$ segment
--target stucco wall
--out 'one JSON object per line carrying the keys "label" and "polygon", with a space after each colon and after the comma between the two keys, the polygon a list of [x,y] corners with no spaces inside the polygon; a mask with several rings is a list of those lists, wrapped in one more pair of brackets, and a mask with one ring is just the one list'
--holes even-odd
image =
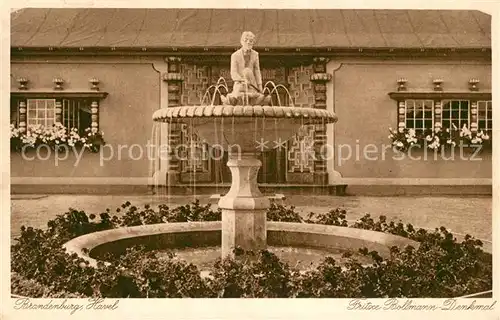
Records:
{"label": "stucco wall", "polygon": [[[388,93],[396,90],[396,78],[407,77],[409,90],[426,91],[432,90],[432,79],[437,76],[444,79],[444,91],[468,91],[468,80],[472,77],[480,78],[480,90],[491,90],[491,64],[485,62],[463,61],[391,61],[359,60],[332,60],[328,66],[328,71],[334,74],[332,85],[333,96],[328,103],[340,118],[329,135],[334,136],[335,150],[343,152],[335,154],[334,169],[347,178],[491,178],[491,151],[480,153],[481,161],[462,160],[459,153],[455,153],[455,160],[434,159],[433,153],[427,153],[427,160],[395,159],[391,150],[383,150],[384,145],[389,146],[388,127],[397,128],[397,102],[389,98]],[[149,161],[145,154],[138,161],[130,158],[139,156],[139,147],[134,147],[132,155],[129,147],[135,144],[140,145],[145,153],[153,123],[150,116],[160,105],[160,75],[149,60],[109,59],[78,61],[60,59],[55,62],[39,60],[33,61],[12,61],[11,66],[12,89],[17,87],[16,78],[20,76],[28,78],[30,90],[52,90],[52,79],[56,76],[63,77],[66,90],[87,90],[89,86],[88,79],[94,76],[101,80],[100,89],[110,94],[100,104],[100,127],[108,145],[98,155],[86,151],[79,163],[75,166],[77,159],[73,154],[55,164],[54,154],[46,161],[24,161],[19,154],[11,153],[11,177],[148,177]],[[373,160],[363,156],[363,147],[373,144],[378,151],[368,154]],[[339,156],[347,157],[349,147],[352,155],[347,159],[340,161]],[[426,155],[421,152],[413,155],[422,158]],[[111,160],[102,160],[111,157],[111,150],[114,154]],[[119,154],[119,145],[124,146]]]}
{"label": "stucco wall", "polygon": [[[65,80],[64,86],[65,90],[89,90],[89,84],[88,80],[92,77],[97,77],[100,81],[100,90],[110,93],[100,104],[99,124],[107,144],[97,155],[86,150],[78,163],[75,154],[71,154],[64,160],[59,160],[56,165],[54,152],[47,160],[25,160],[20,154],[11,152],[11,177],[148,177],[149,162],[145,152],[147,143],[151,136],[152,120],[152,113],[159,108],[160,98],[159,94],[160,76],[158,72],[153,69],[152,63],[119,63],[115,62],[103,63],[75,63],[71,62],[59,63],[33,62],[12,62],[11,67],[11,86],[15,90],[17,86],[15,79],[21,76],[28,78],[30,90],[45,90],[52,91],[52,79],[57,76]],[[145,155],[136,161],[130,158],[139,158],[140,152],[138,147],[133,147],[131,154],[129,147],[135,144],[141,146]],[[36,152],[30,152],[28,157],[36,156]],[[119,154],[119,145],[125,146]],[[60,158],[64,158],[66,154],[59,154]]]}
{"label": "stucco wall", "polygon": [[[480,90],[491,90],[491,64],[486,63],[462,61],[385,61],[332,61],[328,67],[334,73],[333,84],[333,108],[340,119],[335,125],[335,149],[337,153],[335,160],[335,170],[339,172],[346,178],[491,178],[492,170],[491,151],[483,152],[473,159],[482,158],[478,161],[471,161],[471,154],[455,152],[453,160],[444,160],[440,154],[435,158],[432,152],[416,152],[412,154],[414,159],[395,154],[390,149],[384,152],[383,145],[390,146],[388,127],[397,128],[397,103],[388,96],[389,92],[396,91],[396,79],[403,77],[408,79],[408,91],[433,91],[432,79],[439,77],[444,80],[443,87],[445,91],[468,91],[468,80],[473,77],[480,79]],[[364,157],[363,149],[372,150]],[[452,153],[448,152],[443,155],[449,159]]]}

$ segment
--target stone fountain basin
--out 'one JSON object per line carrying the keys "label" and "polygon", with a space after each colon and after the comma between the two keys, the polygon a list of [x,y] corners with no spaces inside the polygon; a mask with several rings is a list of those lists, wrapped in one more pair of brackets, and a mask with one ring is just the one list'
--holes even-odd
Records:
{"label": "stone fountain basin", "polygon": [[[165,223],[121,228],[91,233],[75,238],[64,244],[68,253],[75,253],[79,256],[89,261],[91,266],[97,266],[98,259],[108,253],[119,255],[125,253],[126,249],[134,245],[145,245],[151,250],[156,250],[180,248],[198,248],[220,246],[221,242],[221,229],[222,225],[221,221],[209,222]],[[389,248],[393,246],[403,247],[407,245],[418,247],[418,242],[405,238],[385,233],[353,228],[301,223],[267,222],[267,245],[277,247],[290,247],[319,249],[325,252],[325,256],[330,252],[335,252],[352,249],[356,251],[360,248],[365,247],[370,250],[378,251],[381,256],[386,257],[390,254]],[[84,249],[89,249],[88,254],[84,253]]]}
{"label": "stone fountain basin", "polygon": [[182,106],[157,110],[153,115],[153,120],[158,122],[175,123],[184,123],[192,127],[199,137],[210,145],[226,150],[232,150],[240,152],[252,152],[275,148],[295,135],[303,125],[335,123],[338,119],[334,113],[322,109],[291,107],[249,106]]}

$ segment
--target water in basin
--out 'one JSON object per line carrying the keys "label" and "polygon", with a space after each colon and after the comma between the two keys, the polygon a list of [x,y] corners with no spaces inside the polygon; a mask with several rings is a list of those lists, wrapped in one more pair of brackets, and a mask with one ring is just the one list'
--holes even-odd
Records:
{"label": "water in basin", "polygon": [[[323,260],[327,257],[332,257],[341,265],[348,263],[348,258],[343,257],[345,250],[341,249],[333,250],[329,249],[328,251],[315,248],[268,246],[267,250],[274,254],[283,262],[299,270],[303,270],[316,269]],[[221,246],[214,246],[212,247],[174,249],[157,251],[157,257],[167,259],[169,259],[169,252],[175,254],[174,259],[184,260],[197,266],[201,270],[205,270],[210,271],[213,267],[217,259],[221,257]],[[354,253],[353,257],[362,264],[368,264],[372,263],[371,259],[367,257]]]}

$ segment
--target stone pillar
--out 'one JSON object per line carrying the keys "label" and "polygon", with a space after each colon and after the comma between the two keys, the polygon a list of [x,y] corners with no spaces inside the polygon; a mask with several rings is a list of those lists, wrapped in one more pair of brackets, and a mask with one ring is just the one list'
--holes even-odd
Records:
{"label": "stone pillar", "polygon": [[403,132],[404,128],[406,127],[405,118],[405,114],[406,110],[405,105],[405,101],[401,100],[403,101],[398,101],[398,130],[399,132]]}
{"label": "stone pillar", "polygon": [[[313,84],[315,100],[314,108],[323,109],[327,109],[327,83],[332,79],[332,75],[326,72],[326,69],[329,59],[325,57],[317,57],[313,59],[313,69],[314,73],[309,77]],[[327,153],[325,149],[325,145],[327,142],[327,132],[325,124],[317,124],[315,127],[315,141],[314,145],[316,157],[314,164],[314,184],[324,185],[328,184],[327,159]]]}
{"label": "stone pillar", "polygon": [[229,192],[219,200],[218,206],[222,209],[222,257],[233,256],[233,249],[237,247],[242,249],[255,251],[264,249],[266,246],[266,210],[270,204],[269,199],[261,194],[257,182],[257,174],[262,164],[254,153],[245,153],[241,154],[230,154],[228,164],[232,177],[232,183]]}
{"label": "stone pillar", "polygon": [[173,107],[180,106],[181,102],[181,94],[182,88],[183,76],[180,69],[181,57],[167,57],[168,68],[168,72],[164,75],[164,79],[168,84],[168,97],[169,107]]}
{"label": "stone pillar", "polygon": [[[342,179],[342,175],[337,169],[336,160],[338,157],[337,155],[335,123],[331,123],[326,125],[327,153],[327,161],[328,181],[329,185],[340,186],[335,190],[340,192],[338,193],[343,195],[344,189]],[[327,64],[327,73],[332,74],[332,81],[326,82],[327,110],[335,113],[335,83],[336,73],[340,70],[343,65],[341,62],[336,61]]]}
{"label": "stone pillar", "polygon": [[62,123],[62,106],[61,101],[56,101],[55,104],[55,122],[58,123]]}
{"label": "stone pillar", "polygon": [[441,100],[435,100],[434,103],[434,129],[442,129],[442,104]]}
{"label": "stone pillar", "polygon": [[94,129],[99,130],[99,105],[97,100],[93,101],[92,100],[91,107],[91,128]]}
{"label": "stone pillar", "polygon": [[326,72],[326,66],[329,60],[328,58],[322,57],[317,57],[313,59],[313,69],[314,73],[310,75],[310,79],[313,83],[314,94],[315,98],[315,102],[314,107],[320,109],[326,109],[326,102],[327,98],[326,93],[326,83],[330,81],[332,77],[331,74]]}
{"label": "stone pillar", "polygon": [[[179,161],[175,156],[175,147],[181,143],[181,125],[173,123],[162,123],[160,133],[160,170],[156,171],[153,178],[157,185],[174,185],[179,183]],[[181,58],[173,56],[165,59],[167,66],[166,72],[162,72],[162,81],[166,84],[166,88],[161,88],[167,92],[162,92],[161,108],[181,106],[181,98],[183,77],[180,66]]]}
{"label": "stone pillar", "polygon": [[405,120],[406,118],[406,114],[405,101],[401,100],[403,101],[398,101],[398,131],[399,131],[403,130],[406,126]]}
{"label": "stone pillar", "polygon": [[18,105],[19,111],[19,123],[18,125],[20,132],[26,132],[27,122],[27,118],[26,114],[27,110],[26,101],[19,101]]}
{"label": "stone pillar", "polygon": [[477,132],[478,130],[478,102],[476,101],[471,101],[470,112],[470,121],[471,123],[469,125],[471,132]]}

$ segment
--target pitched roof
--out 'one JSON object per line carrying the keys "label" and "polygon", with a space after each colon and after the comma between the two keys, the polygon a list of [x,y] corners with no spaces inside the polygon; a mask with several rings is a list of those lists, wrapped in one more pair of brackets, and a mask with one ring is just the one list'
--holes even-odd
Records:
{"label": "pitched roof", "polygon": [[91,47],[150,48],[175,47],[179,48],[208,47],[233,48],[239,46],[241,31],[250,30],[257,35],[257,47],[282,48],[428,48],[491,48],[491,16],[478,11],[456,10],[350,10],[328,9],[315,10],[239,9],[159,9],[65,8],[49,9],[29,8],[11,13],[11,47],[64,47],[68,48]]}

